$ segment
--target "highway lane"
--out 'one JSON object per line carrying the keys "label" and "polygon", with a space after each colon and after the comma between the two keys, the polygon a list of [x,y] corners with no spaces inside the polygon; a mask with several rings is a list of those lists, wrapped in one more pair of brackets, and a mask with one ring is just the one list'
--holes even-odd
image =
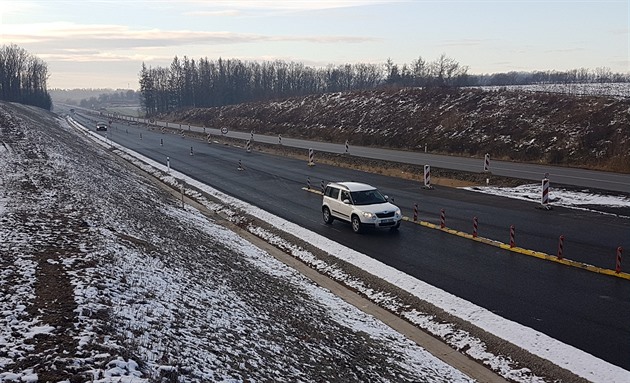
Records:
{"label": "highway lane", "polygon": [[[171,166],[219,189],[363,253],[507,318],[540,331],[630,370],[630,330],[630,285],[628,281],[595,274],[513,253],[408,223],[403,224],[399,233],[393,235],[387,231],[376,231],[360,236],[354,235],[348,225],[336,221],[331,227],[323,224],[320,214],[321,197],[301,190],[308,175],[316,186],[320,180],[355,180],[376,184],[410,215],[413,203],[420,202],[422,219],[439,223],[439,209],[444,208],[447,214],[447,226],[470,232],[472,214],[480,217],[480,235],[507,242],[509,224],[517,225],[517,244],[527,248],[526,243],[551,249],[535,249],[553,253],[557,245],[557,236],[564,233],[569,239],[565,246],[569,258],[590,257],[595,253],[601,258],[611,253],[610,260],[602,261],[609,268],[614,266],[614,247],[621,244],[630,249],[628,220],[592,213],[557,208],[552,211],[539,210],[527,202],[446,188],[424,190],[415,182],[322,165],[310,168],[302,161],[268,155],[258,152],[246,153],[243,149],[195,141],[172,134],[162,134],[137,127],[116,124],[107,134],[114,140],[158,161],[164,161],[167,155],[171,158]],[[245,167],[245,172],[236,170],[240,159]],[[194,156],[189,156],[190,146],[194,146]]]}
{"label": "highway lane", "polygon": [[[545,174],[549,174],[551,183],[626,193],[630,193],[630,174],[625,174],[555,166],[503,161],[491,159],[490,164],[490,172],[495,175],[520,178],[540,182]],[[349,153],[355,156],[420,165],[428,164],[435,167],[473,172],[483,172],[484,166],[482,158],[459,157],[433,154],[422,152],[394,150],[350,145]],[[345,143],[329,143],[281,137],[282,145],[307,149],[312,148],[316,151],[322,151],[334,153],[345,153]],[[217,136],[223,135],[219,128],[197,126],[156,121],[155,125],[207,133]],[[254,131],[254,141],[273,144],[279,144],[279,137],[259,134]],[[229,131],[225,136],[244,140],[250,139],[252,132],[245,132]],[[147,122],[142,119],[136,119]]]}

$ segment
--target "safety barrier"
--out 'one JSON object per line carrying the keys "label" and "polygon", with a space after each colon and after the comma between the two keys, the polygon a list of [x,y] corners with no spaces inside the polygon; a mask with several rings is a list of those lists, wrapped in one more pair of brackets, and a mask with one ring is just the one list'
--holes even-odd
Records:
{"label": "safety barrier", "polygon": [[564,235],[559,236],[558,254],[554,256],[542,252],[521,248],[516,246],[515,237],[515,225],[510,225],[510,240],[508,244],[498,241],[478,236],[478,221],[477,217],[473,217],[473,234],[466,233],[446,227],[444,218],[445,210],[441,208],[440,215],[440,224],[435,224],[424,221],[417,221],[417,204],[414,204],[414,218],[403,216],[403,221],[409,222],[426,227],[439,230],[447,233],[504,249],[510,251],[546,260],[555,262],[593,272],[625,279],[630,280],[630,274],[622,271],[622,259],[623,247],[617,247],[615,269],[608,269],[564,258]]}

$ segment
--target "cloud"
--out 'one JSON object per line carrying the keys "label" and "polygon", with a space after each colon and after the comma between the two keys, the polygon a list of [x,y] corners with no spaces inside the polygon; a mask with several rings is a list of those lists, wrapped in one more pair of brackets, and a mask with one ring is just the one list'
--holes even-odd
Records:
{"label": "cloud", "polygon": [[477,46],[493,42],[489,39],[460,39],[458,40],[445,40],[436,45],[442,46],[457,47],[466,47]]}
{"label": "cloud", "polygon": [[380,0],[275,0],[215,0],[211,2],[205,1],[189,1],[189,3],[206,6],[213,8],[221,8],[225,7],[229,9],[250,10],[287,10],[302,11],[354,7],[381,4],[386,4],[394,2],[406,2],[404,1]]}
{"label": "cloud", "polygon": [[79,48],[91,46],[97,46],[102,49],[109,49],[159,47],[201,44],[230,44],[272,42],[341,43],[359,43],[377,41],[378,39],[370,37],[342,36],[343,35],[324,36],[270,35],[247,33],[181,30],[168,30],[152,29],[136,30],[122,25],[88,25],[61,22],[57,23],[10,25],[0,25],[0,32],[5,40],[18,44],[27,43],[39,43],[46,44],[49,48],[73,46]]}
{"label": "cloud", "polygon": [[224,10],[216,10],[208,11],[200,10],[196,11],[184,12],[183,15],[188,16],[196,16],[223,17],[227,16],[228,17],[233,17],[241,15],[242,13],[241,11],[233,9],[226,9]]}

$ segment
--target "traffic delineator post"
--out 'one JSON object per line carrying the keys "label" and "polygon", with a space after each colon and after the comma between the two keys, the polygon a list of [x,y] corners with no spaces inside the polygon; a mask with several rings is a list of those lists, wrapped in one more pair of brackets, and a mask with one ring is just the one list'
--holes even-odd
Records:
{"label": "traffic delineator post", "polygon": [[558,250],[557,256],[559,260],[563,259],[564,238],[564,236],[562,235],[560,235],[559,239]]}

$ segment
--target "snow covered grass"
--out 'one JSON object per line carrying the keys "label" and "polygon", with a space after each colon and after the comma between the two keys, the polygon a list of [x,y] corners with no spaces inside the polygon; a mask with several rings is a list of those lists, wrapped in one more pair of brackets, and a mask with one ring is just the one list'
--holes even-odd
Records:
{"label": "snow covered grass", "polygon": [[[595,211],[602,214],[612,214],[624,218],[630,218],[630,217],[620,214],[609,213],[602,211],[601,207],[620,208],[630,208],[630,197],[623,195],[604,194],[587,190],[571,190],[561,187],[556,187],[550,186],[549,193],[549,204],[552,206],[560,206],[568,208]],[[540,204],[541,200],[542,188],[540,184],[527,184],[514,187],[499,187],[487,186],[463,187],[462,189],[483,193],[529,201]]]}
{"label": "snow covered grass", "polygon": [[[114,144],[117,151],[140,167],[166,182],[177,185],[180,180],[237,211],[233,216],[239,217],[238,211],[245,212],[283,231],[288,232],[331,255],[362,269],[393,284],[457,317],[469,322],[480,328],[593,382],[630,382],[630,372],[606,362],[536,331],[504,319],[495,314],[405,274],[364,255],[271,214],[216,190],[172,169],[169,175],[165,166]],[[454,329],[448,324],[440,323],[425,315],[414,310],[407,310],[396,298],[362,285],[362,281],[356,279],[331,265],[326,264],[303,249],[293,249],[291,245],[260,228],[251,227],[250,231],[283,248],[290,249],[292,254],[322,272],[360,291],[375,302],[395,312],[432,334],[442,339],[453,347],[490,366],[505,377],[517,382],[543,382],[544,378],[536,376],[521,366],[515,368],[514,362],[507,356],[489,354],[481,340],[463,331]]]}

